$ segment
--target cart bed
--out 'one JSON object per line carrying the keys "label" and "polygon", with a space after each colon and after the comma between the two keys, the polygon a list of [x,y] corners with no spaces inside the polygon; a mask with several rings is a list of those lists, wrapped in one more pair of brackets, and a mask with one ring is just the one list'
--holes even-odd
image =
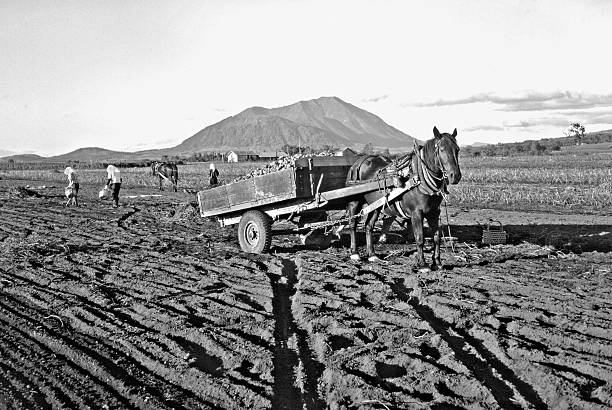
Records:
{"label": "cart bed", "polygon": [[266,205],[298,199],[308,199],[314,197],[315,193],[335,190],[345,187],[347,173],[355,159],[350,157],[313,157],[309,158],[301,158],[295,162],[295,167],[278,171],[198,192],[198,200],[202,217],[216,216],[260,207]]}

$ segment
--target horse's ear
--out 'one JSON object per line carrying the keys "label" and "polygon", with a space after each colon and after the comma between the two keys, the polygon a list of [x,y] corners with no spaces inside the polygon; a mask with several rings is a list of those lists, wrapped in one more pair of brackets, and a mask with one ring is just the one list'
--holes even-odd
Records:
{"label": "horse's ear", "polygon": [[440,139],[441,137],[440,133],[439,132],[439,131],[436,126],[434,126],[433,131],[434,136],[436,139]]}
{"label": "horse's ear", "polygon": [[457,129],[455,128],[452,134],[452,137],[455,138],[456,138],[457,134]]}

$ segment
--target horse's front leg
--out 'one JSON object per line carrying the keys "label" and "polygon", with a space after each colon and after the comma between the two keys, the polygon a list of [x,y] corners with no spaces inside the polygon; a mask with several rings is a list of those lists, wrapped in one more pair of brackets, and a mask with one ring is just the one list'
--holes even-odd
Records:
{"label": "horse's front leg", "polygon": [[372,236],[373,229],[376,222],[378,218],[380,213],[380,209],[376,209],[367,215],[365,223],[366,245],[366,250],[369,262],[375,261],[379,259],[375,254],[373,245]]}
{"label": "horse's front leg", "polygon": [[358,220],[355,216],[360,205],[360,201],[351,201],[347,206],[347,210],[349,218],[350,218],[348,223],[350,235],[350,239],[351,243],[350,245],[351,255],[351,260],[361,260],[357,249],[356,232]]}
{"label": "horse's front leg", "polygon": [[422,212],[417,210],[417,211],[412,212],[411,219],[412,226],[415,242],[417,249],[417,267],[420,268],[425,267],[426,265],[423,252],[424,241],[423,228],[423,216]]}
{"label": "horse's front leg", "polygon": [[437,267],[442,266],[441,259],[441,228],[439,224],[439,220],[440,210],[438,209],[433,211],[427,216],[427,220],[431,229],[433,234],[434,248],[432,259],[433,266],[434,270]]}
{"label": "horse's front leg", "polygon": [[159,180],[159,190],[162,191],[163,191],[162,182],[162,178],[160,175]]}

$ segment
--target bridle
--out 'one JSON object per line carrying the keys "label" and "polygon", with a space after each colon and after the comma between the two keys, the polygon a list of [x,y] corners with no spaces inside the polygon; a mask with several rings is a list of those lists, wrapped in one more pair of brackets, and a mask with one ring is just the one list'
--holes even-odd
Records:
{"label": "bridle", "polygon": [[435,141],[435,150],[434,155],[437,159],[438,165],[442,172],[442,176],[439,180],[444,180],[447,185],[449,182],[448,173],[443,164],[441,160],[440,153],[440,144],[444,138],[450,138],[451,142],[457,149],[455,150],[454,157],[455,162],[458,163],[458,153],[459,151],[458,146],[455,141],[451,140],[453,139],[447,136],[449,135],[445,135]]}
{"label": "bridle", "polygon": [[[442,176],[437,176],[435,171],[430,168],[425,162],[423,155],[424,146],[421,150],[414,150],[418,153],[417,157],[421,165],[424,182],[428,189],[433,194],[446,193],[446,186],[449,185],[448,173],[442,162],[440,154],[440,146],[442,141],[446,138],[451,138],[447,135],[445,135],[440,138],[435,140],[434,145],[434,160],[442,173]],[[457,149],[454,159],[457,161],[458,149]],[[451,143],[456,144],[453,140]]]}

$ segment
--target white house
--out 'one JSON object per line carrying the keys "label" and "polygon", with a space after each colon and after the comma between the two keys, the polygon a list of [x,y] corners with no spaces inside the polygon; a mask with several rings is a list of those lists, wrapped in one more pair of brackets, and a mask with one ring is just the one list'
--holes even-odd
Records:
{"label": "white house", "polygon": [[251,151],[229,151],[226,156],[227,160],[227,162],[236,162],[251,161],[256,160],[260,157],[257,154]]}

